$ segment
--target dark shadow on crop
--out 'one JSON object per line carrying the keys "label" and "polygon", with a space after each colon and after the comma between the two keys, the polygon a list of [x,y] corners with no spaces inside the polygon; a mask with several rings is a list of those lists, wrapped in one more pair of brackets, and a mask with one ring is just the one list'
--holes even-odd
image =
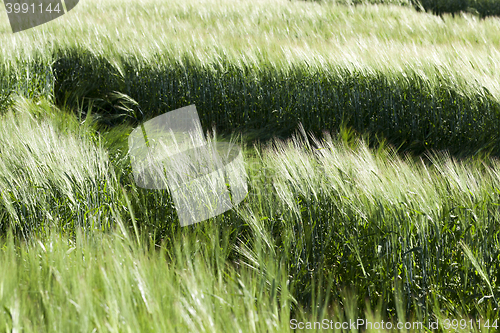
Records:
{"label": "dark shadow on crop", "polygon": [[500,103],[484,88],[470,88],[465,82],[457,83],[444,76],[426,79],[408,69],[404,74],[368,73],[336,67],[313,69],[304,64],[286,70],[264,63],[259,66],[235,65],[225,58],[216,64],[201,64],[188,58],[181,60],[165,59],[160,55],[151,64],[139,63],[133,59],[123,59],[121,72],[103,58],[73,50],[58,58],[54,65],[55,85],[54,93],[57,105],[83,109],[84,115],[92,104],[92,111],[103,125],[114,126],[122,123],[137,124],[141,121],[190,104],[196,104],[203,128],[210,129],[215,126],[219,134],[241,133],[248,138],[266,140],[275,137],[288,138],[302,124],[307,132],[320,136],[323,131],[335,132],[344,127],[374,138],[382,138],[389,144],[399,148],[401,152],[419,155],[431,150],[448,150],[453,156],[469,156],[479,154],[500,155]]}

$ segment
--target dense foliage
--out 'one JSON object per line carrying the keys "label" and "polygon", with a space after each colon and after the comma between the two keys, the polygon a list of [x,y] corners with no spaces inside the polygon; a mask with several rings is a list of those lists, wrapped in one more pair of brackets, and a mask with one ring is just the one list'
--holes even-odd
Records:
{"label": "dense foliage", "polygon": [[[129,0],[120,4],[104,1],[82,2],[78,21],[71,13],[39,29],[12,36],[2,32],[7,22],[0,22],[0,228],[0,298],[0,330],[35,332],[55,331],[212,332],[289,332],[291,319],[315,321],[366,318],[376,320],[433,322],[448,319],[465,320],[468,331],[495,332],[493,322],[498,316],[500,242],[500,164],[495,155],[500,154],[500,54],[499,19],[480,20],[469,14],[444,20],[408,7],[359,5],[355,8],[330,4],[281,1],[218,2]],[[134,126],[147,119],[192,103],[196,104],[204,130],[210,130],[210,139],[233,140],[244,147],[249,189],[248,197],[235,209],[201,223],[181,228],[169,190],[149,190],[137,187],[132,176],[127,140]],[[491,320],[489,328],[477,327],[478,319]]]}

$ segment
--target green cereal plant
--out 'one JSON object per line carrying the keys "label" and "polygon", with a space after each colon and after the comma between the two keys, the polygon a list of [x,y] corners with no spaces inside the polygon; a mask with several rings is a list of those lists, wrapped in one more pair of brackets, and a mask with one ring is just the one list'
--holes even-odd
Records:
{"label": "green cereal plant", "polygon": [[[0,111],[0,271],[13,273],[0,275],[0,326],[6,330],[51,331],[289,331],[289,320],[347,319],[359,316],[414,320],[494,318],[497,312],[499,260],[499,160],[499,112],[498,19],[479,20],[469,13],[441,18],[398,6],[341,6],[325,3],[269,1],[216,2],[128,0],[117,4],[106,0],[82,3],[78,19],[71,15],[15,37],[1,33]],[[156,191],[138,188],[132,178],[126,138],[136,123],[189,104],[196,104],[204,130],[211,127],[224,138],[237,131],[261,140],[282,136],[291,140],[270,140],[245,150],[249,179],[249,196],[235,209],[196,225],[181,228],[168,190]],[[359,141],[354,133],[362,133],[367,139]],[[16,240],[7,240],[12,231]]]}
{"label": "green cereal plant", "polygon": [[[94,105],[95,116],[108,125],[115,125],[130,117],[120,106],[125,100],[115,97],[127,95],[150,117],[192,103],[199,105],[203,126],[211,127],[214,123],[222,134],[237,130],[257,131],[284,136],[290,135],[301,121],[305,128],[319,134],[324,130],[336,130],[341,122],[360,132],[368,132],[387,139],[393,144],[417,153],[430,149],[447,149],[459,151],[494,151],[497,146],[493,133],[497,132],[498,86],[498,38],[493,32],[499,28],[496,20],[479,21],[473,16],[463,15],[445,22],[432,16],[403,7],[363,5],[351,8],[324,3],[291,2],[284,5],[271,1],[265,5],[242,2],[238,7],[215,4],[205,6],[176,2],[160,5],[147,1],[115,6],[103,0],[98,7],[86,4],[83,19],[60,33],[56,42],[52,34],[59,21],[15,37],[1,36],[5,51],[1,58],[7,69],[3,86],[4,96],[22,95],[31,98],[39,96],[52,99],[61,107],[78,109],[78,105]],[[109,27],[109,22],[96,26],[95,19],[107,16],[125,17],[130,8],[135,8],[129,26]],[[162,36],[153,25],[160,19],[169,21]],[[218,22],[225,19],[233,29],[224,29]],[[207,30],[217,43],[208,43]],[[87,30],[93,30],[91,38],[86,35]],[[140,35],[143,30],[152,33]]]}
{"label": "green cereal plant", "polygon": [[[496,177],[498,162],[459,162],[448,156],[437,154],[429,157],[433,164],[411,157],[401,158],[393,151],[385,149],[373,154],[363,141],[348,144],[328,136],[321,140],[307,137],[304,133],[287,142],[276,141],[265,149],[260,157],[267,175],[262,179],[262,172],[250,172],[251,189],[248,212],[242,216],[258,225],[251,225],[254,239],[270,249],[265,253],[274,253],[283,260],[295,284],[292,294],[301,306],[311,310],[314,291],[318,292],[318,280],[331,281],[339,288],[333,291],[324,283],[320,292],[339,302],[343,297],[339,290],[350,290],[358,294],[358,309],[366,309],[363,300],[369,299],[373,308],[381,301],[387,308],[388,317],[404,316],[426,321],[432,320],[436,304],[449,314],[466,313],[472,316],[488,316],[495,305],[497,290],[492,281],[499,267],[492,258],[498,257],[498,228],[494,227],[498,218],[498,181]],[[403,307],[397,311],[397,300],[403,301]],[[250,257],[251,262],[260,262],[265,259]],[[256,240],[267,232],[269,238]],[[472,265],[462,264],[465,260],[472,260]],[[392,292],[400,287],[398,296]],[[463,251],[463,245],[472,251]]]}
{"label": "green cereal plant", "polygon": [[[354,318],[373,309],[383,309],[382,318],[402,318],[429,321],[440,315],[449,318],[491,318],[497,296],[498,246],[499,165],[496,159],[460,161],[442,153],[430,154],[426,159],[398,156],[391,147],[372,151],[366,143],[345,132],[337,138],[326,134],[319,140],[303,130],[289,141],[276,140],[248,151],[249,195],[236,209],[199,224],[180,229],[168,191],[152,191],[138,188],[134,185],[121,144],[130,128],[98,129],[103,134],[96,134],[88,119],[82,124],[69,114],[43,103],[37,106],[24,101],[2,118],[1,142],[8,142],[11,149],[1,149],[2,216],[4,235],[12,228],[25,237],[27,249],[17,262],[16,256],[0,256],[4,267],[22,267],[29,275],[7,275],[0,277],[6,286],[26,281],[27,289],[11,289],[0,298],[8,311],[0,313],[4,325],[16,325],[14,313],[19,313],[29,329],[40,330],[47,325],[62,327],[75,324],[141,327],[150,330],[179,325],[202,331],[210,330],[207,325],[242,325],[240,319],[247,317],[250,304],[262,306],[253,311],[272,314],[277,331],[285,330],[290,318]],[[17,306],[16,302],[28,304],[26,293],[36,283],[48,284],[40,271],[39,259],[57,254],[50,260],[56,296],[46,297],[49,289],[30,297],[33,306]],[[71,267],[70,253],[78,253],[84,248],[84,258],[100,258],[99,264],[87,266],[85,278],[75,269],[62,270],[56,266],[65,262]],[[100,315],[95,312],[92,324],[84,317],[76,318],[79,309],[99,308],[104,303],[109,308]],[[232,320],[214,309],[226,304],[237,310]],[[29,318],[25,308],[32,313],[44,310],[44,322]],[[98,293],[90,295],[75,287],[83,282]],[[62,304],[77,303],[64,315],[57,311]],[[50,247],[71,243],[71,247],[51,252]],[[56,240],[49,233],[64,231]],[[196,303],[199,307],[195,313],[189,311]],[[253,324],[259,330],[260,321]]]}
{"label": "green cereal plant", "polygon": [[43,232],[55,227],[64,232],[74,233],[77,226],[88,230],[109,228],[112,223],[109,213],[109,207],[115,201],[116,179],[110,166],[107,154],[88,128],[77,123],[74,115],[55,110],[48,102],[44,101],[34,104],[28,101],[19,101],[14,108],[2,116],[0,133],[1,173],[2,211],[4,215],[2,222],[3,231],[10,226],[27,238],[33,233]]}

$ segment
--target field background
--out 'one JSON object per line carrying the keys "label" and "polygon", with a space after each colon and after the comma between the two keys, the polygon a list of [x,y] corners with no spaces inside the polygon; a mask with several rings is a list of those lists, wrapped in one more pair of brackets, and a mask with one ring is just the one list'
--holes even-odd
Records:
{"label": "field background", "polygon": [[[64,17],[27,31],[12,35],[6,14],[0,15],[0,219],[0,330],[11,332],[105,332],[109,331],[194,332],[290,332],[290,319],[305,321],[371,319],[375,320],[436,322],[455,319],[457,331],[495,332],[498,316],[500,168],[500,21],[496,16],[482,18],[479,12],[433,15],[405,2],[350,5],[343,2],[187,0],[161,4],[151,0],[83,1]],[[204,222],[181,229],[169,192],[140,189],[133,183],[126,136],[144,120],[189,104],[196,104],[204,130],[213,138],[235,141],[245,149],[250,194],[238,208]]]}

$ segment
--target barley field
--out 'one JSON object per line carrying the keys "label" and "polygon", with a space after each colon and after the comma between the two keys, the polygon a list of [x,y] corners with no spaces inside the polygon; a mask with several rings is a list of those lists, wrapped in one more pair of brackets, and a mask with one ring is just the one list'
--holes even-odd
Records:
{"label": "barley field", "polygon": [[[21,332],[496,332],[500,321],[499,298],[500,253],[500,18],[469,11],[451,14],[417,10],[411,1],[176,0],[165,2],[147,0],[87,0],[58,20],[12,35],[6,13],[0,17],[0,332]],[[135,127],[158,115],[195,103],[204,132],[215,140],[235,142],[243,148],[248,181],[248,196],[236,208],[199,223],[182,228],[169,190],[148,190],[135,185],[128,149],[128,136]],[[392,327],[346,327],[336,325],[359,320],[392,323]]]}

